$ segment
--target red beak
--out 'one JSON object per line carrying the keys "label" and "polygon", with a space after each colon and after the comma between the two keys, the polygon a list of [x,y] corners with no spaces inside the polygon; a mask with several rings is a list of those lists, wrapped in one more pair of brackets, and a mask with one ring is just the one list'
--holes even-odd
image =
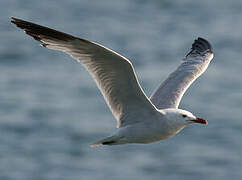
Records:
{"label": "red beak", "polygon": [[197,116],[196,120],[192,120],[193,122],[207,125],[208,123],[205,119],[198,117]]}

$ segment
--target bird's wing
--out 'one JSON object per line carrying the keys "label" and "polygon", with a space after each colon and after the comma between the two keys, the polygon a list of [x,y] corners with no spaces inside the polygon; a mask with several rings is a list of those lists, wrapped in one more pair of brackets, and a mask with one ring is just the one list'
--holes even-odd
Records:
{"label": "bird's wing", "polygon": [[153,94],[150,99],[152,103],[156,106],[157,109],[174,108],[178,108],[180,102],[183,95],[188,88],[207,68],[209,64],[213,57],[213,52],[211,44],[205,39],[199,37],[198,39],[194,41],[191,51],[187,54],[183,61],[177,69],[172,73],[169,76],[160,86]]}
{"label": "bird's wing", "polygon": [[[95,80],[107,103],[118,122],[118,127],[124,126],[139,121],[135,116],[135,114],[130,114],[137,112],[138,108],[142,112],[153,111],[155,108],[144,93],[138,82],[132,65],[128,59],[105,47],[95,43],[64,33],[58,31],[16,18],[12,18],[11,22],[15,24],[26,32],[26,33],[42,43],[41,45],[47,48],[57,50],[63,51],[68,54],[69,54],[83,65],[89,72]],[[133,120],[126,120],[127,115],[130,116],[134,116]]]}

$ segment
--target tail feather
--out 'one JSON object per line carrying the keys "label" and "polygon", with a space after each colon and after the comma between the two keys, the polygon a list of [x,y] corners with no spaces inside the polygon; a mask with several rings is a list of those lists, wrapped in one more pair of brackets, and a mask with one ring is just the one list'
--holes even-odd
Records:
{"label": "tail feather", "polygon": [[113,145],[124,144],[118,140],[122,139],[121,138],[121,137],[114,136],[110,136],[110,137],[105,138],[95,142],[89,145],[92,147],[97,147],[103,145]]}

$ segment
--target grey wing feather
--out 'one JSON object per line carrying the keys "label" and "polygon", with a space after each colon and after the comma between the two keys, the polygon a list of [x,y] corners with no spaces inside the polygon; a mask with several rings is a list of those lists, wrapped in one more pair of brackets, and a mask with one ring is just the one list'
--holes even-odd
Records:
{"label": "grey wing feather", "polygon": [[213,52],[211,44],[205,39],[199,37],[193,44],[190,52],[186,56],[183,61],[177,69],[172,73],[169,76],[160,86],[153,94],[150,99],[153,104],[159,109],[172,108],[178,108],[180,102],[182,97],[191,84],[206,70],[209,64],[213,57]]}
{"label": "grey wing feather", "polygon": [[130,115],[129,113],[133,112],[137,109],[141,110],[144,112],[149,111],[153,111],[154,107],[144,93],[139,84],[132,66],[129,60],[125,58],[113,51],[98,44],[64,33],[42,26],[16,18],[12,18],[12,23],[16,24],[19,28],[23,29],[26,33],[42,43],[43,46],[51,49],[64,51],[83,64],[94,78],[106,101],[118,122],[118,128],[137,121],[134,117],[132,121],[125,119],[127,115],[135,117],[135,114]]}

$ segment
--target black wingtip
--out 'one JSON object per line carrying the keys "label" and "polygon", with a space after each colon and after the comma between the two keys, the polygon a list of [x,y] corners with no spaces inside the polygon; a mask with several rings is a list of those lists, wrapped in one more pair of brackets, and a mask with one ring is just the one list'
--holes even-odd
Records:
{"label": "black wingtip", "polygon": [[[20,22],[25,22],[23,20],[13,17],[9,18],[11,19],[11,23],[12,23],[19,27],[18,24],[19,26]],[[20,28],[21,28],[21,27],[20,26]]]}
{"label": "black wingtip", "polygon": [[198,54],[209,53],[213,53],[213,49],[211,45],[206,39],[199,37],[194,41],[194,44],[193,42],[191,50],[186,56],[186,57],[194,53],[200,53]]}
{"label": "black wingtip", "polygon": [[28,35],[32,36],[35,40],[40,41],[41,41],[44,36],[47,39],[53,39],[62,41],[66,41],[76,39],[78,38],[71,35],[55,30],[47,27],[43,26],[30,22],[20,19],[12,17],[11,18],[11,22],[17,26],[19,28],[23,29],[27,35]]}
{"label": "black wingtip", "polygon": [[10,18],[12,23],[15,19],[17,18],[11,17]]}
{"label": "black wingtip", "polygon": [[207,51],[212,53],[213,51],[211,44],[205,39],[200,37],[197,38],[199,39],[196,39],[192,45],[192,50],[197,50],[199,52],[203,52]]}

